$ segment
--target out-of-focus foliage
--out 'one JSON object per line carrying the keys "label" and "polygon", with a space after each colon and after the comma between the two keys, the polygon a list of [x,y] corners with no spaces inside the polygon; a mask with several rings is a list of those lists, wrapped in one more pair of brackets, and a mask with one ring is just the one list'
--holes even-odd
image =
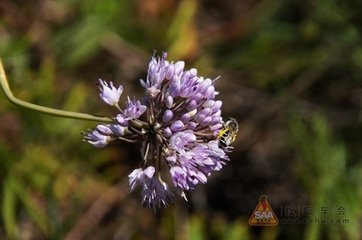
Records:
{"label": "out-of-focus foliage", "polygon": [[[299,119],[293,119],[291,124],[292,135],[300,149],[300,157],[296,166],[295,165],[297,175],[305,187],[310,199],[309,200],[312,206],[348,206],[349,223],[342,226],[327,225],[324,227],[319,224],[311,224],[306,228],[306,239],[319,239],[322,232],[330,239],[341,239],[345,236],[349,239],[358,239],[360,234],[360,225],[359,220],[362,213],[359,202],[362,196],[354,190],[358,189],[359,179],[355,177],[362,175],[362,169],[360,165],[350,168],[346,165],[346,150],[342,145],[334,143],[327,129],[327,124],[323,118],[317,116],[312,118],[309,130]],[[323,213],[320,208],[314,208],[312,215],[322,219]]]}
{"label": "out-of-focus foliage", "polygon": [[[112,109],[104,107],[98,97],[96,83],[98,78],[122,83],[128,95],[141,96],[143,90],[137,80],[146,76],[147,62],[154,51],[168,51],[171,59],[185,59],[188,67],[195,66],[201,75],[221,78],[217,83],[225,117],[231,116],[237,118],[241,129],[235,144],[230,163],[208,183],[187,196],[190,202],[177,201],[174,206],[156,213],[140,206],[138,193],[128,194],[127,176],[139,161],[139,146],[126,143],[117,144],[98,150],[81,141],[81,132],[95,123],[51,117],[12,106],[4,97],[0,95],[0,239],[174,239],[178,240],[218,239],[222,240],[255,239],[361,239],[362,195],[362,147],[362,128],[361,121],[362,99],[362,2],[356,0],[338,1],[334,0],[308,1],[243,0],[203,1],[190,0],[84,1],[56,1],[50,0],[20,1],[0,0],[0,53],[13,93],[21,99],[38,104],[73,111],[86,112],[98,115],[108,115]],[[344,208],[346,223],[283,224],[283,208],[309,206],[313,218],[320,219],[324,217],[323,206],[333,215],[336,207]],[[270,203],[281,223],[276,227],[248,227],[248,219],[258,203],[259,196],[265,194],[269,196]]]}

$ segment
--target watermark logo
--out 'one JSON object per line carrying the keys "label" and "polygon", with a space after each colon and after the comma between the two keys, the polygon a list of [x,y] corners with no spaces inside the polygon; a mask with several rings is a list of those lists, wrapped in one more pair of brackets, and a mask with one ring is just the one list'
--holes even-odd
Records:
{"label": "watermark logo", "polygon": [[266,195],[262,195],[259,200],[259,202],[249,219],[249,225],[252,226],[277,226],[279,222],[278,219],[275,214],[268,201],[268,196]]}
{"label": "watermark logo", "polygon": [[306,205],[288,205],[286,206],[281,206],[279,215],[281,224],[341,224],[348,224],[349,220],[347,217],[347,209],[341,205],[333,206],[334,207],[327,206],[313,207]]}

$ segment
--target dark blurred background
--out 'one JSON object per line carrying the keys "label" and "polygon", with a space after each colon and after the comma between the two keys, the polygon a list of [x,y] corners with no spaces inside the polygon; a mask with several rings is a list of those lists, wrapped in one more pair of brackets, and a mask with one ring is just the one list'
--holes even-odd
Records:
{"label": "dark blurred background", "polygon": [[[67,110],[110,116],[116,113],[99,99],[96,84],[98,77],[124,86],[123,103],[126,95],[141,97],[144,91],[138,80],[145,77],[149,61],[155,49],[158,53],[168,51],[170,60],[185,60],[187,68],[196,67],[201,75],[212,78],[221,77],[216,86],[223,103],[223,117],[235,117],[241,126],[230,161],[221,172],[215,173],[207,184],[188,194],[189,202],[178,201],[171,207],[156,212],[142,207],[138,193],[129,194],[126,177],[140,162],[139,146],[122,142],[98,149],[81,141],[81,131],[97,125],[93,122],[57,118],[15,107],[2,94],[0,100],[0,239],[92,239],[162,239],[191,240],[213,239],[217,240],[260,239],[361,239],[362,193],[362,124],[362,0],[310,0],[219,0],[211,1],[181,0],[141,0],[133,1],[105,0],[101,1],[69,0],[56,1],[48,0],[20,1],[0,0],[0,53],[11,87],[18,98],[41,105]],[[259,201],[260,195],[268,195],[269,202],[279,220],[278,227],[256,227],[248,225],[248,220]]]}

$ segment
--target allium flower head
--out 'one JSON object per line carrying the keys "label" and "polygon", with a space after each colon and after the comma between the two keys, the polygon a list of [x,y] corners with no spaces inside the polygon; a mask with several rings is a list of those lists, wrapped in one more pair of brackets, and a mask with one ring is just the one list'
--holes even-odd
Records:
{"label": "allium flower head", "polygon": [[[230,151],[222,147],[219,143],[218,134],[223,126],[221,111],[222,101],[214,99],[217,94],[213,80],[198,75],[196,69],[184,70],[184,61],[170,62],[166,60],[167,54],[163,53],[161,57],[153,56],[149,64],[148,72],[146,80],[140,80],[141,85],[145,88],[145,96],[142,101],[132,100],[128,96],[124,110],[118,106],[119,99],[122,93],[123,87],[115,88],[112,82],[108,83],[100,79],[100,96],[103,101],[115,107],[119,111],[114,118],[114,124],[100,124],[94,129],[88,130],[84,137],[85,141],[97,147],[103,147],[113,140],[123,140],[131,142],[141,142],[142,146],[141,155],[142,167],[134,170],[129,176],[130,190],[140,189],[143,204],[154,209],[168,206],[173,200],[175,195],[185,196],[184,190],[192,190],[200,183],[206,183],[212,172],[219,171],[229,158],[226,153]],[[172,180],[168,183],[164,181],[162,177]]]}

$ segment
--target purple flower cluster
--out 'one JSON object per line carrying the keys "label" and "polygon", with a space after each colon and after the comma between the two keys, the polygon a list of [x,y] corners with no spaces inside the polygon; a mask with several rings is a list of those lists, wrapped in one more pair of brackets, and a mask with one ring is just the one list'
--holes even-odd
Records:
{"label": "purple flower cluster", "polygon": [[[118,139],[133,142],[142,142],[142,166],[129,174],[129,183],[131,190],[140,189],[143,204],[154,209],[167,206],[173,201],[175,193],[185,198],[184,190],[193,190],[197,184],[206,182],[213,171],[219,171],[229,159],[224,148],[219,145],[218,134],[223,126],[221,111],[222,101],[214,99],[217,94],[214,84],[215,80],[198,76],[196,69],[184,70],[184,61],[170,62],[166,60],[167,53],[163,53],[161,57],[157,58],[153,56],[149,64],[147,78],[139,81],[146,90],[146,95],[143,101],[127,99],[124,110],[118,104],[123,90],[122,86],[115,88],[112,82],[108,83],[100,79],[100,97],[106,103],[117,108],[119,113],[114,118],[114,124],[101,124],[85,133],[84,140],[97,147],[103,147],[110,142]],[[166,173],[172,179],[172,184],[165,183],[161,175]],[[167,169],[161,172],[167,165]]]}

